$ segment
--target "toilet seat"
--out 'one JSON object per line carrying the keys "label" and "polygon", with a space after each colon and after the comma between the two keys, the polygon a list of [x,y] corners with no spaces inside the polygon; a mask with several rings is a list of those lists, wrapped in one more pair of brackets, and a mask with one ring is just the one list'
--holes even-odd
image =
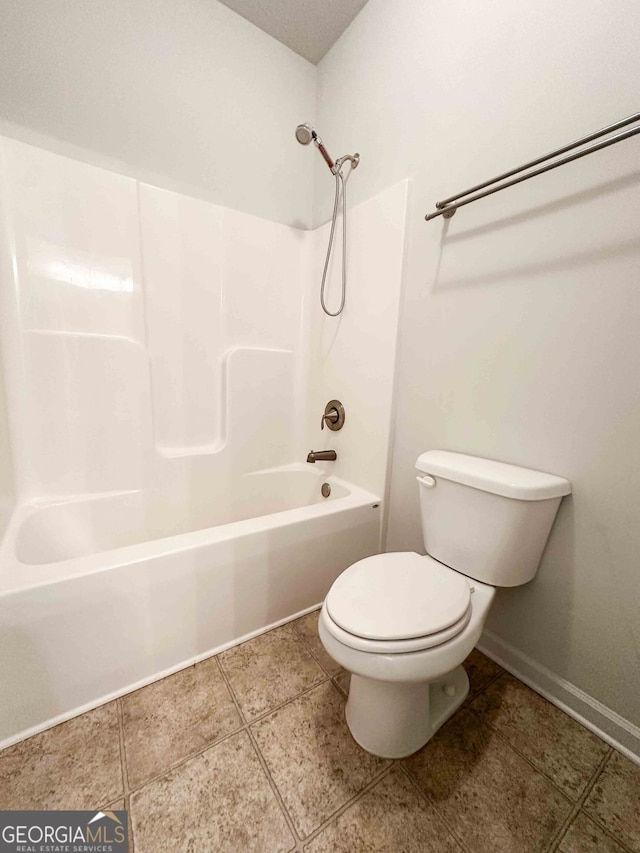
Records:
{"label": "toilet seat", "polygon": [[461,634],[469,623],[472,613],[471,605],[461,620],[446,630],[426,636],[404,640],[373,640],[359,637],[344,630],[333,621],[327,611],[325,605],[325,626],[333,637],[344,645],[356,650],[373,654],[400,654],[423,651],[443,644]]}
{"label": "toilet seat", "polygon": [[330,589],[325,602],[327,627],[337,640],[353,648],[374,653],[393,654],[422,650],[445,643],[464,630],[471,616],[471,588],[467,578],[428,556],[421,556],[412,551],[372,556],[356,563],[342,573]]}

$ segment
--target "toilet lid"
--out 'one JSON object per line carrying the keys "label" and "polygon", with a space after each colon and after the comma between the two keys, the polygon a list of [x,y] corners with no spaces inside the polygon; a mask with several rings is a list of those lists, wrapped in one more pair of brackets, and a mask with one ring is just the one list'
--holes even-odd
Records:
{"label": "toilet lid", "polygon": [[359,637],[376,640],[402,640],[423,637],[443,631],[461,620],[469,611],[471,593],[469,583],[465,577],[428,556],[420,556],[415,551],[377,555],[357,562],[344,571],[333,584],[326,599],[327,611],[332,620],[344,630]]}

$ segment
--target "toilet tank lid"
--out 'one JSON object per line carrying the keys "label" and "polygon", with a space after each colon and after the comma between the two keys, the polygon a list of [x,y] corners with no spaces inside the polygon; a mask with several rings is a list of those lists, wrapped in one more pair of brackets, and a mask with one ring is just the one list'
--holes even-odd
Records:
{"label": "toilet tank lid", "polygon": [[495,461],[449,451],[431,450],[420,455],[416,462],[416,469],[422,473],[439,477],[499,495],[520,500],[542,500],[559,497],[571,493],[571,484],[564,478],[530,469]]}

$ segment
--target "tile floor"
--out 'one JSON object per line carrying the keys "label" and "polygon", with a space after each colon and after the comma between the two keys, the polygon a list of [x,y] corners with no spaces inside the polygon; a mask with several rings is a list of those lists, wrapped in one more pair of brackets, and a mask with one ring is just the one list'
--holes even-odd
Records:
{"label": "tile floor", "polygon": [[363,752],[350,737],[343,716],[348,677],[323,650],[317,635],[317,613],[313,613],[0,752],[0,809],[127,808],[135,853],[273,853],[291,851],[314,853],[479,853],[557,851],[561,853],[626,853],[640,850],[640,769],[475,650],[466,660],[472,690],[466,703],[425,748],[405,761],[387,761]]}

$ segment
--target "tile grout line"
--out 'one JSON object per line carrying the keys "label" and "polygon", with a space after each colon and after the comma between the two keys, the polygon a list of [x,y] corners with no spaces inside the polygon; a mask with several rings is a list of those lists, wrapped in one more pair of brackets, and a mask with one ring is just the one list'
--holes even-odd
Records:
{"label": "tile grout line", "polygon": [[546,853],[554,853],[558,848],[572,824],[581,810],[587,798],[607,764],[613,752],[613,747],[609,748],[593,772],[582,793],[565,819],[557,831],[548,848]]}
{"label": "tile grout line", "polygon": [[627,842],[612,834],[612,831],[605,826],[595,817],[592,814],[581,809],[581,813],[598,827],[607,837],[613,841],[626,853],[638,853],[638,848],[634,849],[628,846]]}
{"label": "tile grout line", "polygon": [[121,697],[116,698],[116,707],[119,729],[120,752],[121,762],[121,771],[123,786],[123,797],[125,810],[127,815],[128,845],[128,853],[135,853],[135,845],[133,825],[130,806],[130,799],[128,777],[128,773],[124,732],[124,710],[122,706]]}
{"label": "tile grout line", "polygon": [[[610,839],[623,850],[627,853],[637,853],[633,849],[628,846],[626,842],[619,838],[594,815],[584,810],[584,806],[589,795],[597,783],[598,780],[610,762],[613,755],[617,752],[614,747],[609,747],[609,751],[603,758],[601,762],[594,772],[579,801],[579,808],[574,809],[575,813],[571,815],[571,821],[567,820],[567,826],[562,826],[553,844],[561,844],[564,837],[579,814],[581,813],[592,822]],[[549,849],[548,853],[552,853],[557,847]]]}
{"label": "tile grout line", "polygon": [[[629,853],[638,853],[627,845],[626,841],[623,841],[618,837],[594,815],[584,809],[584,802],[582,808],[583,814],[597,826],[610,838],[626,851]],[[610,751],[599,772],[595,774],[593,779],[589,785],[589,789],[585,798],[585,802],[591,792],[602,774],[607,768],[615,754],[620,754],[614,747],[610,747]]]}
{"label": "tile grout line", "polygon": [[333,678],[340,674],[339,672],[335,674],[330,673],[315,655],[311,647],[307,644],[306,640],[301,639],[305,646],[305,648],[312,657],[317,664],[322,670],[329,678]]}
{"label": "tile grout line", "polygon": [[131,812],[130,803],[130,795],[125,796],[125,808],[127,812],[129,835],[130,833],[129,844],[129,849],[128,853],[135,853],[135,843],[133,823]]}
{"label": "tile grout line", "polygon": [[159,781],[172,772],[178,769],[189,761],[201,755],[209,749],[219,745],[245,730],[248,726],[245,724],[233,730],[206,744],[197,750],[189,753],[163,769],[154,775],[132,786],[129,791],[129,796],[139,793],[144,788],[148,785]]}
{"label": "tile grout line", "polygon": [[[202,754],[212,747],[217,746],[234,736],[244,731],[256,723],[260,722],[277,711],[323,684],[331,681],[330,677],[326,677],[317,682],[279,705],[264,712],[254,719],[248,722],[244,722],[236,728],[207,743],[200,748],[179,759],[153,776],[129,788],[129,794],[135,794],[152,782],[158,781],[170,772],[174,771],[190,760]],[[244,714],[241,713],[241,720],[244,720]],[[232,695],[232,701],[236,698]]]}
{"label": "tile grout line", "polygon": [[390,774],[396,765],[395,760],[391,760],[390,764],[384,768],[370,780],[364,788],[353,795],[350,799],[337,809],[307,836],[302,841],[304,848],[313,841],[326,829],[351,807],[370,792],[380,782],[388,775]]}
{"label": "tile grout line", "polygon": [[597,826],[603,833],[626,853],[637,853],[638,848],[633,849],[628,846],[626,842],[621,840],[618,836],[613,835],[611,831],[602,824],[591,814],[581,809],[580,812]]}
{"label": "tile grout line", "polygon": [[[346,699],[348,699],[348,691],[344,689],[339,685],[337,681],[337,677],[332,677],[331,680],[336,688],[338,689],[345,698]],[[348,672],[345,669],[344,672]]]}
{"label": "tile grout line", "polygon": [[[558,783],[548,775],[546,771],[537,766],[532,759],[522,752],[516,746],[512,744],[504,734],[484,719],[473,709],[469,706],[466,708],[475,716],[478,721],[497,737],[510,749],[526,762],[538,775],[540,775],[550,784],[573,806],[582,797],[582,793],[577,801],[558,785]],[[590,776],[587,785],[590,783],[591,778]],[[596,770],[601,765],[598,764]]]}
{"label": "tile grout line", "polygon": [[505,671],[503,671],[489,678],[488,681],[474,691],[470,691],[462,705],[457,709],[456,713],[464,708],[470,708],[471,704],[491,686],[499,680],[505,675]]}
{"label": "tile grout line", "polygon": [[126,753],[124,732],[123,711],[122,705],[119,696],[116,700],[116,709],[118,720],[120,751],[121,772],[123,788],[123,796],[127,796],[129,790],[128,779],[128,774],[126,758]]}
{"label": "tile grout line", "polygon": [[468,702],[473,701],[480,695],[485,692],[488,688],[499,680],[505,675],[507,674],[505,670],[502,671],[489,678],[485,683],[472,693],[471,692],[467,698]]}
{"label": "tile grout line", "polygon": [[[306,639],[294,626],[298,620],[295,619],[279,627],[289,627],[295,640],[301,645],[303,649],[312,659],[321,670],[324,673],[330,677],[331,676],[320,662]],[[298,617],[302,619],[306,617]],[[311,611],[313,614],[315,611]]]}
{"label": "tile grout line", "polygon": [[[241,704],[237,698],[230,681],[225,670],[221,657],[225,653],[223,652],[218,655],[213,655],[217,662],[234,702],[237,706],[242,718],[246,725],[250,725],[262,719],[266,716],[283,707],[291,701],[303,695],[331,678],[320,664],[312,657],[313,660],[320,669],[321,678],[308,687],[279,704],[268,710],[263,712],[252,719],[247,719],[246,715],[243,710]],[[301,641],[306,651],[305,643],[299,639],[297,632],[292,631],[300,643]],[[282,628],[292,623],[286,623]]]}
{"label": "tile grout line", "polygon": [[233,703],[237,710],[241,721],[243,722],[243,728],[249,725],[241,705],[234,692],[227,675],[217,654],[214,658],[219,673],[228,691]]}
{"label": "tile grout line", "polygon": [[291,626],[294,633],[302,643],[306,649],[311,655],[315,661],[328,676],[329,678],[333,678],[341,673],[333,674],[328,672],[317,656],[310,642],[298,630],[295,626],[295,624],[299,619],[303,619],[307,616],[320,611],[317,611],[311,611],[311,613],[287,623]]}
{"label": "tile grout line", "polygon": [[294,845],[290,850],[302,851],[302,839],[296,828],[285,804],[281,794],[272,776],[265,759],[259,747],[254,734],[248,726],[246,731],[271,789],[275,799],[284,817],[291,834],[294,841]]}
{"label": "tile grout line", "polygon": [[242,720],[245,720],[245,725],[243,729],[247,734],[272,791],[293,838],[294,842],[294,846],[291,850],[301,851],[300,842],[300,837],[291,818],[278,789],[272,777],[265,759],[250,728],[251,724],[246,721],[246,717],[227,676],[220,660],[216,657],[216,662],[221,675]]}
{"label": "tile grout line", "polygon": [[405,776],[420,795],[435,811],[444,824],[454,840],[465,853],[473,853],[459,837],[446,818],[440,811],[435,803],[422,788],[406,766],[404,765],[403,760],[399,760],[398,765]]}
{"label": "tile grout line", "polygon": [[487,681],[472,691],[470,686],[469,693],[463,703],[458,710],[467,707],[479,696],[487,690],[490,686],[496,682],[506,674],[506,671],[501,669],[501,671],[489,677]]}
{"label": "tile grout line", "polygon": [[[254,718],[247,721],[245,725],[250,726],[262,721],[267,717],[283,708],[287,705],[305,695],[321,685],[331,681],[331,677],[325,676],[324,678],[301,691],[278,705],[262,713]],[[233,696],[235,700],[235,693]]]}

